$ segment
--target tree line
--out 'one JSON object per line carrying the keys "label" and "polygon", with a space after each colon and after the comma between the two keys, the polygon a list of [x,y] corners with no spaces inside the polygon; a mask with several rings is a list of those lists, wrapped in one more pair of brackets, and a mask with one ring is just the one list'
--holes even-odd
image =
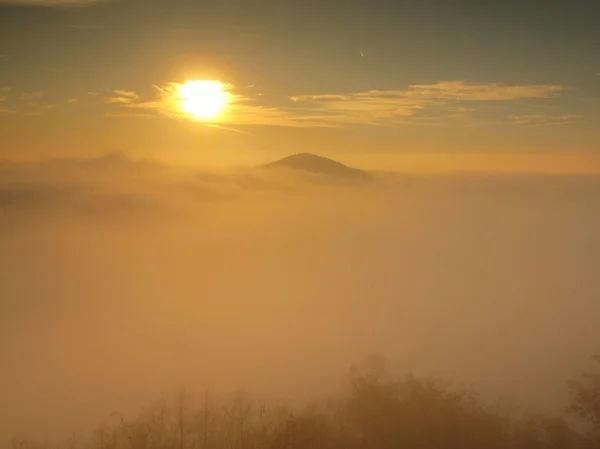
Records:
{"label": "tree line", "polygon": [[[90,437],[80,441],[72,440],[60,445],[36,442],[20,436],[12,440],[12,449],[201,449],[498,449],[585,449],[600,448],[600,372],[582,374],[579,379],[569,382],[570,404],[563,414],[551,416],[535,413],[514,413],[483,403],[473,390],[428,377],[407,376],[399,378],[392,377],[383,358],[371,355],[362,365],[350,369],[344,396],[313,402],[301,407],[275,406],[253,401],[244,394],[236,394],[228,401],[217,401],[208,393],[194,404],[183,391],[172,401],[159,403],[145,409],[136,417],[115,419],[100,426]],[[577,432],[569,421],[582,424]]]}

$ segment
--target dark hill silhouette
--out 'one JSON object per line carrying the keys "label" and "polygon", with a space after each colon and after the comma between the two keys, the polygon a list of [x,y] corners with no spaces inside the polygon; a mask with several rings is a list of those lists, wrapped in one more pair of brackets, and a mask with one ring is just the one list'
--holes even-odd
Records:
{"label": "dark hill silhouette", "polygon": [[298,153],[265,165],[264,167],[268,169],[274,169],[283,168],[296,170],[335,177],[356,180],[370,180],[371,176],[365,171],[358,169],[349,167],[335,160],[309,153]]}

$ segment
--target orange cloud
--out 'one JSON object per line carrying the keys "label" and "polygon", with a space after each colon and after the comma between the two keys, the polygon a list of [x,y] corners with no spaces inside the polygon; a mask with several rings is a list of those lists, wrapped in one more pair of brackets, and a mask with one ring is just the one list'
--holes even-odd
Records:
{"label": "orange cloud", "polygon": [[10,87],[0,88],[0,103],[7,103],[10,99],[10,106],[0,108],[0,114],[37,115],[41,114],[51,109],[59,107],[59,105],[54,103],[49,103],[43,100],[46,94],[42,91],[23,92],[17,91]]}
{"label": "orange cloud", "polygon": [[[469,114],[476,109],[458,102],[511,101],[529,99],[551,98],[570,89],[564,86],[550,85],[522,85],[508,86],[498,83],[468,84],[458,80],[424,85],[412,85],[406,90],[373,90],[345,94],[327,93],[297,95],[289,97],[290,102],[280,107],[257,104],[258,99],[236,93],[232,85],[225,86],[230,94],[230,104],[226,111],[210,123],[225,125],[261,125],[304,128],[321,127],[339,127],[350,124],[359,124],[377,126],[387,126],[400,123],[433,124],[446,120],[458,120],[467,125]],[[164,86],[155,86],[154,98],[143,100],[135,92],[115,90],[107,101],[120,107],[153,110],[164,116],[191,119],[181,109],[177,97],[177,83],[170,83]],[[418,113],[430,108],[436,114],[424,115]]]}
{"label": "orange cloud", "polygon": [[[413,122],[417,113],[424,109],[451,104],[452,102],[507,101],[526,99],[550,98],[561,92],[567,91],[568,87],[552,85],[538,85],[506,86],[499,83],[475,84],[467,84],[461,81],[451,81],[425,85],[411,85],[407,90],[372,90],[348,94],[318,94],[291,96],[291,100],[308,108],[325,113],[325,119],[347,123],[377,124],[384,125],[388,124]],[[452,114],[442,113],[439,118],[465,118],[467,112],[472,112],[474,108],[458,107]]]}
{"label": "orange cloud", "polygon": [[0,102],[4,102],[7,101],[9,92],[10,92],[11,88],[9,87],[2,87],[4,88],[0,89]]}
{"label": "orange cloud", "polygon": [[517,85],[509,86],[499,83],[467,84],[461,81],[446,81],[433,84],[425,85],[411,85],[409,90],[404,93],[412,98],[429,98],[439,100],[491,101],[506,101],[523,99],[548,98],[570,89],[566,87],[557,85]]}
{"label": "orange cloud", "polygon": [[113,96],[109,97],[105,102],[109,103],[134,104],[140,98],[135,92],[117,89],[117,90],[112,91]]}
{"label": "orange cloud", "polygon": [[576,114],[551,115],[535,114],[528,114],[526,115],[509,115],[507,118],[520,126],[528,128],[546,126],[554,126],[578,123],[583,120],[583,116]]}
{"label": "orange cloud", "polygon": [[[230,100],[227,109],[220,116],[209,122],[203,122],[206,126],[237,125],[262,125],[292,127],[327,127],[334,126],[323,121],[321,117],[312,117],[295,113],[291,111],[286,111],[280,108],[263,106],[253,103],[253,99],[233,92],[233,86],[225,84],[225,90],[229,92]],[[164,86],[154,86],[155,94],[154,98],[142,100],[137,93],[117,90],[113,91],[114,96],[107,99],[107,103],[117,104],[121,107],[132,109],[142,109],[153,110],[164,116],[178,118],[190,119],[189,115],[183,112],[180,106],[180,101],[177,97],[178,83],[170,83]]]}
{"label": "orange cloud", "polygon": [[133,112],[127,111],[110,111],[103,114],[104,117],[121,118],[139,118],[143,117],[147,118],[154,117],[154,115],[153,114]]}

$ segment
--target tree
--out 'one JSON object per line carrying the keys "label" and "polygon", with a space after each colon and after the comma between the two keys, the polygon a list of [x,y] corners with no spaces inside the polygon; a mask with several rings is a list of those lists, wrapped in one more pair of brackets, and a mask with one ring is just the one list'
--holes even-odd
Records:
{"label": "tree", "polygon": [[[596,432],[600,432],[600,373],[597,372],[593,373],[586,372],[581,375],[580,379],[569,382],[570,407],[567,409],[570,413],[579,418],[592,425]],[[600,363],[600,354],[593,357],[596,362]]]}

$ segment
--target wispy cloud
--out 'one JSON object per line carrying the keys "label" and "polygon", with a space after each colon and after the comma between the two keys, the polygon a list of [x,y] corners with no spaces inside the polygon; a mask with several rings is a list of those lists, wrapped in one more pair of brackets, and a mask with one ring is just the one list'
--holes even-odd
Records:
{"label": "wispy cloud", "polygon": [[30,116],[43,114],[49,110],[58,108],[61,105],[54,103],[50,103],[45,99],[46,95],[44,91],[35,91],[31,92],[22,92],[16,96],[17,101],[15,103],[15,110],[17,114],[30,115]]}
{"label": "wispy cloud", "polygon": [[368,91],[348,94],[318,94],[294,96],[289,97],[299,108],[319,120],[342,124],[358,123],[376,125],[384,125],[413,115],[419,110],[427,106],[431,102],[407,97],[403,91]]}
{"label": "wispy cloud", "polygon": [[[0,89],[0,103],[4,103],[8,102],[9,98],[9,94],[11,93],[12,89],[11,87],[6,86],[1,88]],[[3,105],[1,106],[0,107],[0,116],[11,114],[14,114],[15,111],[10,107],[8,107],[4,105]]]}
{"label": "wispy cloud", "polygon": [[0,102],[4,102],[8,100],[8,96],[11,90],[11,88],[9,87],[2,87],[0,90]]}
{"label": "wispy cloud", "polygon": [[[24,115],[38,115],[50,110],[60,107],[60,103],[64,104],[64,100],[53,101],[53,102],[47,100],[45,92],[41,91],[37,91],[23,92],[10,87],[0,88],[0,103],[4,104],[1,108],[3,115],[7,114]],[[67,100],[69,103],[71,100]]]}
{"label": "wispy cloud", "polygon": [[35,116],[40,115],[48,111],[49,110],[55,109],[60,107],[60,105],[58,104],[36,104],[35,106],[29,109],[22,112],[20,112],[24,115],[31,116]]}
{"label": "wispy cloud", "polygon": [[32,92],[22,92],[20,95],[20,99],[24,101],[31,101],[38,100],[44,97],[44,92],[40,91],[36,91]]}
{"label": "wispy cloud", "polygon": [[[469,84],[462,81],[444,81],[432,84],[412,85],[403,90],[372,90],[350,93],[323,93],[294,95],[278,106],[269,106],[259,103],[259,97],[249,97],[236,91],[232,86],[227,86],[230,96],[230,106],[214,123],[220,125],[261,125],[304,128],[321,127],[338,127],[354,124],[381,126],[410,123],[415,124],[433,124],[445,121],[460,121],[467,125],[477,102],[513,102],[518,100],[549,99],[569,90],[566,86],[550,85],[503,85],[498,83]],[[178,84],[171,83],[164,86],[155,86],[154,97],[143,99],[135,91],[113,90],[105,102],[124,108],[153,110],[164,116],[191,119],[181,109],[177,95]]]}
{"label": "wispy cloud", "polygon": [[[335,125],[326,122],[317,117],[299,114],[294,111],[287,111],[280,108],[256,104],[254,99],[233,92],[233,87],[226,84],[225,88],[229,90],[230,101],[227,110],[220,116],[211,122],[203,122],[207,126],[217,126],[227,130],[227,125],[262,125],[292,127],[326,127]],[[105,101],[110,104],[115,104],[123,108],[152,110],[161,115],[169,117],[192,119],[189,115],[183,112],[177,94],[178,84],[170,83],[165,86],[154,86],[155,95],[151,98],[142,99],[136,92],[115,89]]]}
{"label": "wispy cloud", "polygon": [[[424,109],[444,106],[458,102],[479,102],[500,101],[504,102],[527,99],[551,98],[559,93],[567,91],[567,87],[552,85],[539,85],[505,86],[498,83],[478,84],[467,84],[461,81],[452,81],[425,85],[413,85],[405,90],[375,90],[346,94],[316,94],[293,96],[289,99],[300,105],[313,111],[319,111],[325,114],[322,118],[338,122],[388,125],[396,123],[406,123],[408,118],[412,118]],[[455,108],[456,113],[447,116],[447,111],[441,111],[446,118],[464,117],[466,112],[473,111],[472,107]]]}
{"label": "wispy cloud", "polygon": [[77,103],[79,101],[78,98],[69,98],[67,101],[68,105],[69,104]]}
{"label": "wispy cloud", "polygon": [[155,117],[155,115],[147,113],[140,112],[124,111],[110,111],[103,114],[103,117],[116,118],[148,118]]}
{"label": "wispy cloud", "polygon": [[575,114],[552,115],[536,114],[527,114],[525,115],[513,115],[506,117],[521,127],[529,128],[547,126],[554,126],[572,124],[581,122],[584,116]]}
{"label": "wispy cloud", "polygon": [[130,104],[135,104],[140,97],[133,91],[121,90],[118,89],[111,92],[113,94],[105,101],[108,103]]}
{"label": "wispy cloud", "polygon": [[556,85],[504,85],[500,83],[468,84],[461,81],[444,81],[433,84],[425,85],[412,85],[409,90],[404,93],[413,98],[427,98],[453,100],[480,101],[506,101],[523,99],[544,98],[549,98],[554,96],[559,93],[569,90],[568,87]]}
{"label": "wispy cloud", "polygon": [[247,135],[252,135],[251,133],[234,128],[229,127],[215,124],[207,124],[206,126],[214,128],[221,129]]}

